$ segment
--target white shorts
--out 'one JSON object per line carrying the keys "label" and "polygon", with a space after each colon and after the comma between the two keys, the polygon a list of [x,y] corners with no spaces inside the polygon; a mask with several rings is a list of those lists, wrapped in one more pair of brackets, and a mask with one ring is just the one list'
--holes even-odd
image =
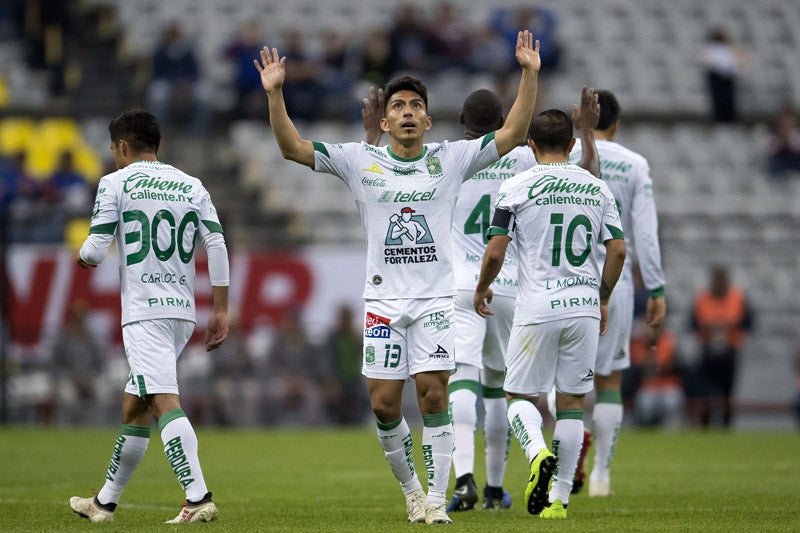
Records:
{"label": "white shorts", "polygon": [[532,396],[546,395],[555,386],[557,391],[569,394],[585,394],[593,389],[594,366],[599,334],[599,319],[591,317],[577,317],[529,325],[512,327],[506,359],[507,368],[504,388],[506,392]]}
{"label": "white shorts", "polygon": [[606,334],[599,338],[598,349],[595,367],[595,373],[606,377],[616,370],[622,370],[630,367],[630,343],[633,321],[633,292],[631,287],[616,287],[609,301],[607,329]]}
{"label": "white shorts", "polygon": [[406,379],[420,372],[437,371],[453,371],[455,367],[454,303],[451,296],[425,299],[401,299],[379,300],[369,299],[365,301],[363,362],[362,374],[369,378],[382,379]]}
{"label": "white shorts", "polygon": [[177,369],[177,361],[195,329],[195,323],[187,320],[165,318],[139,321],[122,326],[122,331],[124,348],[131,372],[124,392],[141,397],[151,394],[178,394]]}
{"label": "white shorts", "polygon": [[456,365],[467,364],[480,368],[484,367],[503,372],[505,368],[505,355],[513,319],[513,313],[515,298],[495,295],[490,306],[495,314],[484,318],[478,315],[473,306],[473,291],[460,291],[456,294],[455,303],[456,336],[455,341]]}

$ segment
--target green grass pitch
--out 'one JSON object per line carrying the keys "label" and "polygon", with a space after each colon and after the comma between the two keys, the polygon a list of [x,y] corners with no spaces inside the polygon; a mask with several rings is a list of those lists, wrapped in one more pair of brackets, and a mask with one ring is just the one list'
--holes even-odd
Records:
{"label": "green grass pitch", "polygon": [[[67,502],[72,495],[88,496],[91,489],[100,489],[116,435],[115,430],[54,430],[0,427],[0,531],[167,531],[185,528],[232,532],[327,531],[407,531],[432,527],[421,524],[407,524],[403,497],[371,429],[289,430],[199,430],[200,454],[206,479],[221,513],[215,523],[177,526],[162,524],[177,514],[184,495],[167,466],[158,435],[154,430],[148,453],[126,490],[112,524],[92,524],[72,513]],[[527,463],[517,443],[513,441],[505,483],[514,500],[509,511],[475,511],[450,514],[456,523],[448,530],[489,532],[542,531],[800,531],[800,437],[797,433],[687,432],[664,432],[623,429],[612,473],[614,496],[605,499],[589,498],[585,491],[572,497],[567,521],[547,521],[528,515],[521,504],[527,473]],[[480,488],[483,483],[482,448],[478,444],[476,478]],[[419,450],[420,434],[415,431],[415,447]],[[416,467],[424,465],[418,453]]]}

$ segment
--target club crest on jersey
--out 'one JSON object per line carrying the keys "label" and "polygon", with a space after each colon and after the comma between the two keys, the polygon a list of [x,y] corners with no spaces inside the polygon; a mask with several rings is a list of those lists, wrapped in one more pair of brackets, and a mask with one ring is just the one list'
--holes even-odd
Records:
{"label": "club crest on jersey", "polygon": [[365,363],[368,365],[373,365],[376,359],[375,352],[375,347],[372,345],[366,345],[365,348],[364,355]]}
{"label": "club crest on jersey", "polygon": [[437,176],[442,174],[441,160],[437,157],[429,157],[425,159],[425,164],[427,168],[428,172],[431,176]]}
{"label": "club crest on jersey", "polygon": [[386,246],[399,246],[405,244],[430,244],[434,242],[424,215],[415,215],[416,211],[410,207],[406,206],[401,209],[400,214],[394,213],[389,219],[389,225],[385,241]]}
{"label": "club crest on jersey", "polygon": [[[367,311],[366,315],[364,336],[371,338],[383,338],[387,339],[390,338],[391,332],[389,327],[390,319]],[[374,347],[373,349],[373,358],[374,356]]]}

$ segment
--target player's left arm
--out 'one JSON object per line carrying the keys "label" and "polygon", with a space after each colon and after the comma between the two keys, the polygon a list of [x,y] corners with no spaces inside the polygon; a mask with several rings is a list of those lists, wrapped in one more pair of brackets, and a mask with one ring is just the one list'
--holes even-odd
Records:
{"label": "player's left arm", "polygon": [[527,29],[518,33],[515,51],[515,56],[521,68],[521,76],[517,95],[502,127],[495,132],[495,140],[498,153],[501,157],[525,142],[529,126],[534,112],[537,95],[538,76],[541,65],[541,60],[539,54],[540,45],[538,40],[534,41],[532,35]]}
{"label": "player's left arm", "polygon": [[597,178],[601,178],[599,155],[595,143],[595,137],[594,133],[599,119],[600,109],[598,98],[593,87],[582,86],[581,95],[580,107],[574,104],[572,108],[572,119],[574,127],[578,130],[581,140],[581,158],[579,165]]}
{"label": "player's left arm", "polygon": [[216,349],[226,340],[228,333],[228,298],[230,271],[228,254],[222,227],[219,221],[218,216],[207,192],[203,193],[200,205],[200,224],[199,231],[202,243],[207,253],[209,278],[212,288],[213,311],[208,321],[204,339],[207,352]]}
{"label": "player's left arm", "polygon": [[645,311],[645,323],[649,326],[659,330],[666,313],[665,284],[665,277],[662,266],[658,232],[657,211],[653,195],[652,182],[649,176],[649,169],[646,165],[642,170],[642,178],[636,182],[636,188],[632,199],[631,210],[631,216],[632,236],[644,285],[650,294]]}
{"label": "player's left arm", "polygon": [[513,215],[509,209],[501,207],[495,209],[490,227],[487,233],[489,241],[485,249],[478,281],[473,298],[473,306],[477,313],[484,318],[494,313],[488,306],[494,297],[491,285],[499,273],[504,263],[508,245],[511,240],[509,233],[513,225]]}

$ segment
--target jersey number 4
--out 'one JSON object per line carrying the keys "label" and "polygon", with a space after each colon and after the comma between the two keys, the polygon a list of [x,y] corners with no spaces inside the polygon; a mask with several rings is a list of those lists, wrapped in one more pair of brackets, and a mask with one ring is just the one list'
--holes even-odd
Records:
{"label": "jersey number 4", "polygon": [[487,233],[490,223],[491,198],[489,194],[481,196],[465,222],[463,230],[465,235],[481,233],[484,244],[488,244],[488,238]]}

